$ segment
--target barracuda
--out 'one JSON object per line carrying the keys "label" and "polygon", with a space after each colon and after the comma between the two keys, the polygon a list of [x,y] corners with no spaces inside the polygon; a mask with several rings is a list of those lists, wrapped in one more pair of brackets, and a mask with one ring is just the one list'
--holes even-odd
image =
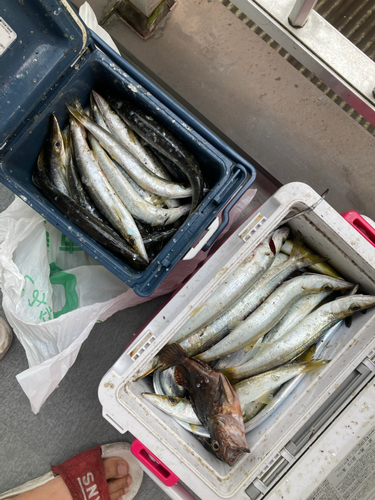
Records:
{"label": "barracuda", "polygon": [[72,118],[70,120],[70,126],[72,137],[73,147],[78,168],[82,181],[90,196],[101,211],[110,222],[120,233],[132,248],[141,255],[144,260],[148,261],[148,257],[143,242],[142,238],[132,216],[118,197],[103,173],[88,145],[84,136],[81,125]]}
{"label": "barracuda", "polygon": [[178,342],[198,328],[205,326],[214,320],[239,299],[273,263],[276,255],[280,252],[281,247],[289,234],[289,228],[283,228],[276,231],[262,241],[254,250],[223,282],[198,310],[193,312],[188,320],[174,336],[172,342]]}
{"label": "barracuda", "polygon": [[202,361],[209,362],[236,351],[244,347],[248,348],[275,326],[286,313],[302,296],[314,293],[329,292],[336,290],[346,291],[355,286],[351,283],[338,279],[316,274],[317,275],[305,275],[294,278],[284,283],[274,292],[269,297],[259,308],[244,321],[235,325],[234,330],[221,341],[205,352],[197,357]]}
{"label": "barracuda", "polygon": [[337,299],[322,306],[310,314],[295,328],[287,333],[278,341],[270,344],[252,360],[238,367],[221,370],[230,380],[238,380],[255,375],[285,363],[299,355],[317,341],[329,328],[342,319],[364,309],[375,305],[375,297],[363,295],[354,295]]}
{"label": "barracuda", "polygon": [[149,191],[164,197],[171,198],[184,198],[192,196],[192,190],[183,186],[160,178],[154,175],[148,170],[117,140],[109,133],[80,111],[68,106],[69,111],[77,121],[81,123],[99,142],[104,149],[121,165],[136,182]]}

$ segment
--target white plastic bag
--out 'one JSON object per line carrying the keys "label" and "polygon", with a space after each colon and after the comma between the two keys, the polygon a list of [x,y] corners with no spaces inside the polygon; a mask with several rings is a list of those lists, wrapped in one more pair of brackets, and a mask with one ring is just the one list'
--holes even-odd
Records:
{"label": "white plastic bag", "polygon": [[[176,290],[209,256],[209,252],[201,252],[192,260],[180,261],[150,297],[140,297],[130,288],[60,232],[20,199],[16,198],[6,211],[0,213],[0,284],[3,294],[3,308],[7,319],[25,350],[30,368],[17,375],[17,379],[30,401],[33,413],[37,413],[44,402],[57,386],[74,362],[82,345],[97,321],[103,321],[119,310],[137,305]],[[230,213],[229,223],[221,238],[225,235],[232,223],[240,216],[255,194],[256,190],[248,190]]]}

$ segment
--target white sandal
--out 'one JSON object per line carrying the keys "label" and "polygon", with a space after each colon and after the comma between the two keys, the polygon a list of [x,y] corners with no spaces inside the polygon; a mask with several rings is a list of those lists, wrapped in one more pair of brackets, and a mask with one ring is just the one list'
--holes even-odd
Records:
{"label": "white sandal", "polygon": [[[126,460],[129,466],[129,473],[132,477],[132,482],[129,487],[129,492],[121,498],[124,500],[132,500],[137,493],[141,485],[143,477],[143,471],[139,465],[138,461],[130,451],[130,444],[125,441],[101,446],[101,456],[103,459],[113,457],[118,457]],[[6,492],[0,495],[0,500],[10,499],[35,488],[41,486],[57,476],[57,474],[50,472],[45,474],[20,486]],[[81,477],[89,477],[90,472],[81,469],[78,475]],[[94,451],[95,449],[89,450],[78,456],[81,457]],[[74,457],[63,464],[65,464],[73,460],[76,457]],[[86,476],[82,476],[85,471]],[[85,498],[84,493],[81,498]],[[104,474],[104,466],[102,471]],[[74,479],[77,480],[76,476]],[[70,490],[68,483],[67,485]]]}

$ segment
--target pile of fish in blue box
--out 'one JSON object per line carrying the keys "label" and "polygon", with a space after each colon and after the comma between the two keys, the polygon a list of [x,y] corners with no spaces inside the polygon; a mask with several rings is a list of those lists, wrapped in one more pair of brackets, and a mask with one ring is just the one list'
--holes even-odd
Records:
{"label": "pile of fish in blue box", "polygon": [[233,150],[99,39],[88,31],[69,3],[64,0],[32,1],[11,3],[0,0],[0,59],[1,63],[0,88],[0,174],[2,182],[66,235],[142,296],[149,296],[218,215],[223,210],[223,222],[213,237],[218,237],[227,221],[229,210],[255,179],[255,169]]}

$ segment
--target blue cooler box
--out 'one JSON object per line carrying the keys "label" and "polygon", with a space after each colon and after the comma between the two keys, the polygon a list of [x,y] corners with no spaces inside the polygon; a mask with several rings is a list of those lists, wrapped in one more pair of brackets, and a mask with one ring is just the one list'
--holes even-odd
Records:
{"label": "blue cooler box", "polygon": [[[203,249],[207,249],[219,235],[227,223],[229,210],[256,179],[255,168],[151,82],[127,61],[120,57],[99,38],[88,30],[67,0],[32,0],[16,1],[0,0],[0,179],[10,189],[73,241],[94,257],[141,296],[149,296],[219,214],[223,210],[222,223]],[[169,128],[194,154],[210,189],[201,203],[144,271],[136,271],[87,235],[70,221],[45,198],[31,180],[39,152],[47,137],[50,114],[54,113],[62,127],[68,123],[67,105],[77,96],[84,106],[88,104],[90,91],[95,84],[99,88],[120,92],[124,98],[135,102],[161,123]]]}

